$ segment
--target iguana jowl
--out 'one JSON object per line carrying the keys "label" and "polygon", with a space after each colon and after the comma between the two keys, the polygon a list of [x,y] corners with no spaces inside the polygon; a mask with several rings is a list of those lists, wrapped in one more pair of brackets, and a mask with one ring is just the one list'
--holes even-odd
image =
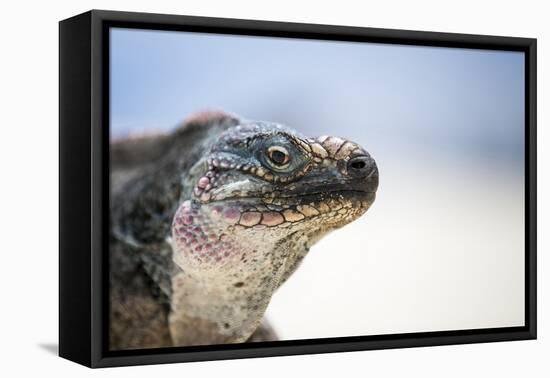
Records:
{"label": "iguana jowl", "polygon": [[224,113],[200,113],[170,134],[113,142],[111,146],[110,327],[110,346],[112,350],[123,349],[244,342],[248,340],[270,340],[275,336],[260,322],[273,293],[295,270],[312,245],[328,232],[349,223],[365,213],[373,202],[378,184],[378,172],[375,162],[367,152],[355,143],[335,137],[306,138],[280,124],[242,120]]}

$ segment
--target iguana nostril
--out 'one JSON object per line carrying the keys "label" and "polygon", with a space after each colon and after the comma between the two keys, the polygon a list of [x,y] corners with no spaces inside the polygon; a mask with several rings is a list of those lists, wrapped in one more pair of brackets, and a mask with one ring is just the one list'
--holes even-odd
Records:
{"label": "iguana nostril", "polygon": [[361,176],[366,175],[372,170],[373,166],[372,162],[373,162],[371,158],[367,156],[359,156],[349,160],[347,164],[349,174]]}
{"label": "iguana nostril", "polygon": [[351,166],[354,169],[363,169],[366,165],[367,164],[363,161],[356,161],[352,163]]}

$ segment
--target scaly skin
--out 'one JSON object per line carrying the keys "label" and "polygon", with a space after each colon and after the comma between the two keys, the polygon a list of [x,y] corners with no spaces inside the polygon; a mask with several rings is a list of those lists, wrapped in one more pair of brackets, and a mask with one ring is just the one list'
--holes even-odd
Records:
{"label": "scaly skin", "polygon": [[[334,137],[306,138],[292,130],[275,123],[243,121],[226,114],[200,114],[170,137],[161,139],[164,145],[153,169],[139,167],[120,192],[113,195],[113,227],[111,248],[116,251],[111,263],[111,345],[113,349],[228,343],[274,338],[259,326],[273,293],[295,270],[312,245],[327,233],[356,219],[368,210],[374,200],[378,182],[378,172],[375,162],[366,151],[355,143]],[[182,145],[192,132],[202,132],[185,150]],[[161,295],[147,294],[148,279]],[[135,284],[137,279],[140,290],[132,290],[124,285]],[[127,262],[131,255],[137,262]]]}

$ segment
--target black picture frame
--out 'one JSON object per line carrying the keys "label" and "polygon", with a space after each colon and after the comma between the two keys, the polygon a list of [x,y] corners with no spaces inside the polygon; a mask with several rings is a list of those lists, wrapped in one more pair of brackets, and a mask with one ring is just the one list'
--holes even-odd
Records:
{"label": "black picture frame", "polygon": [[[257,357],[455,344],[535,339],[537,326],[536,307],[536,39],[336,26],[153,14],[93,10],[62,21],[59,25],[59,125],[60,213],[59,238],[59,356],[90,367],[98,367]],[[519,51],[525,54],[525,327],[515,327],[464,330],[269,342],[207,346],[180,347],[123,351],[109,351],[107,347],[108,296],[107,271],[109,208],[109,48],[108,31],[110,27],[117,27],[246,35],[433,46]]]}

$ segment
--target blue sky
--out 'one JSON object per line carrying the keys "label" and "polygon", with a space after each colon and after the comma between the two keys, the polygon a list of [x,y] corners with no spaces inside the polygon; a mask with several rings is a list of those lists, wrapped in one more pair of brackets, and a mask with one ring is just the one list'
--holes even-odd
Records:
{"label": "blue sky", "polygon": [[435,158],[440,154],[454,154],[456,158],[466,153],[483,158],[495,159],[505,163],[523,161],[524,127],[524,55],[518,52],[323,41],[125,29],[111,29],[111,135],[117,137],[150,129],[163,130],[174,128],[191,113],[207,109],[219,109],[237,113],[245,118],[278,121],[309,135],[336,134],[355,140],[371,149],[382,151],[419,151]]}

